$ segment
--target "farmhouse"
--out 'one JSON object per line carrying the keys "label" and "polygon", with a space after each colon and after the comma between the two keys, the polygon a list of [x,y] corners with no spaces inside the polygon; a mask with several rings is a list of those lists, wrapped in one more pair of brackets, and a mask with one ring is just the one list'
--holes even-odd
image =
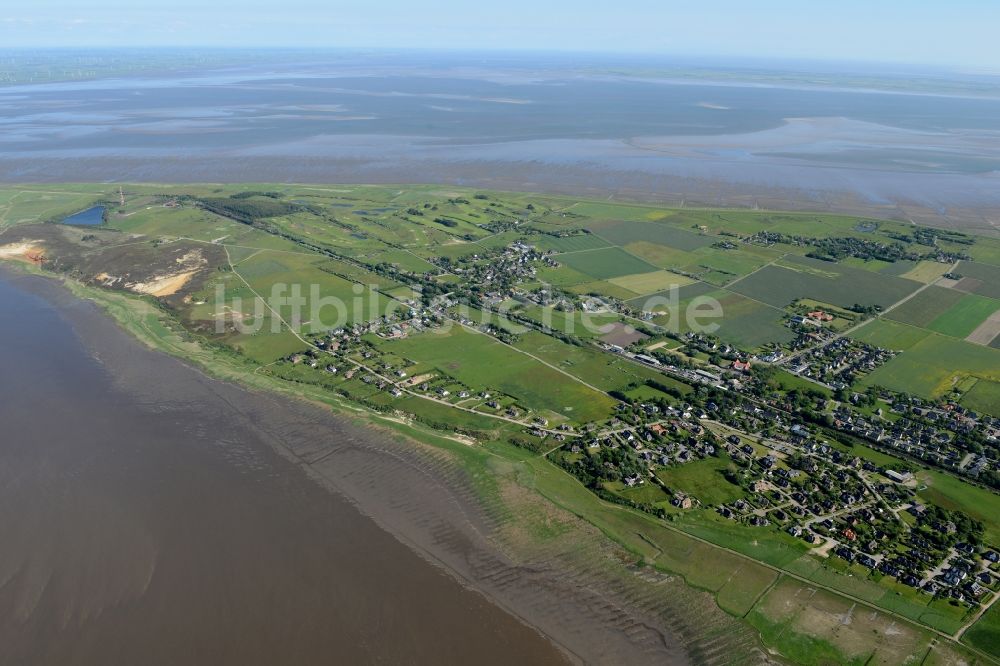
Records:
{"label": "farmhouse", "polygon": [[908,472],[898,472],[894,470],[886,470],[885,475],[892,480],[898,483],[904,483],[912,479],[912,474]]}

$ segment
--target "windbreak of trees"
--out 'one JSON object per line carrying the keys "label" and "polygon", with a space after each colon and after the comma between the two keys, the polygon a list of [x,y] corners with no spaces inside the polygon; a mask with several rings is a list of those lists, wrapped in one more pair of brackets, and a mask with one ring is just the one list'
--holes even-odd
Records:
{"label": "windbreak of trees", "polygon": [[266,197],[230,197],[226,198],[202,198],[198,200],[200,205],[211,212],[245,223],[252,223],[258,220],[296,213],[305,210],[303,206]]}

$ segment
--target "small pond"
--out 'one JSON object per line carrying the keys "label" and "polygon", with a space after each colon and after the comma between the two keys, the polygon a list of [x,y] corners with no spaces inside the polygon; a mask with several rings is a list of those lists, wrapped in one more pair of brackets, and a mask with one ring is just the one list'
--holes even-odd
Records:
{"label": "small pond", "polygon": [[104,206],[95,206],[67,217],[62,222],[66,224],[78,226],[94,226],[102,224],[105,210]]}

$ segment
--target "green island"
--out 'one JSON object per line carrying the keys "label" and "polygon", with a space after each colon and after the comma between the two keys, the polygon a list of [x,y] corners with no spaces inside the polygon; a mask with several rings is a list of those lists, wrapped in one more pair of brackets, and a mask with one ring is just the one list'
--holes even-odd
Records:
{"label": "green island", "polygon": [[671,208],[555,196],[425,186],[79,184],[0,188],[0,259],[21,269],[60,277],[77,295],[96,301],[141,341],[198,365],[214,376],[307,399],[439,449],[459,460],[486,505],[517,513],[518,537],[540,544],[561,539],[581,520],[630,555],[628,566],[682,577],[778,655],[801,664],[953,664],[1000,663],[1000,341],[1000,240],[961,231],[821,213]]}

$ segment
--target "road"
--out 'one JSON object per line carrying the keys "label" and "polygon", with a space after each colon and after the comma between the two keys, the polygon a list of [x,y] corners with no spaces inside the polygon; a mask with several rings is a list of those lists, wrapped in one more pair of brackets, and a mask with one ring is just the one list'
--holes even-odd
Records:
{"label": "road", "polygon": [[551,435],[562,435],[566,437],[579,437],[579,434],[571,431],[561,431],[548,429],[536,426],[528,422],[501,415],[486,413],[452,403],[399,385],[396,381],[361,363],[346,356],[342,357],[320,348],[305,338],[293,327],[264,299],[236,269],[232,261],[227,247],[223,245],[226,255],[228,264],[232,272],[247,288],[255,298],[261,301],[277,320],[308,348],[312,349],[319,353],[326,354],[339,360],[343,360],[393,386],[407,394],[461,411],[492,419],[506,422],[525,427],[531,427]]}
{"label": "road", "polygon": [[[847,336],[875,320],[880,319],[890,312],[909,301],[938,282],[940,278],[924,285],[897,302],[887,307],[876,316],[871,319],[865,319],[859,323],[834,335],[829,339],[814,347],[808,347],[779,360],[775,365],[785,365],[807,353],[818,349],[822,349],[828,346],[837,340]],[[955,261],[947,272],[953,272],[957,269],[959,262]]]}

